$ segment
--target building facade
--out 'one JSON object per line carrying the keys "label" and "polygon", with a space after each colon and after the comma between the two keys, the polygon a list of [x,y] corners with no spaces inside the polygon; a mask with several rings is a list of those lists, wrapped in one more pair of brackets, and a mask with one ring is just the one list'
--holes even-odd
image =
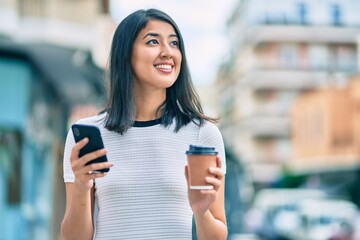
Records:
{"label": "building facade", "polygon": [[307,171],[312,169],[325,170],[355,169],[359,167],[360,163],[360,131],[359,98],[358,94],[360,90],[359,85],[360,80],[358,77],[352,79],[347,87],[341,89],[331,88],[314,91],[304,94],[297,99],[294,104],[291,111],[293,156],[289,164],[291,167],[300,171]]}
{"label": "building facade", "polygon": [[273,181],[281,175],[282,168],[292,157],[290,110],[293,103],[301,93],[314,89],[322,89],[330,86],[339,87],[345,86],[349,78],[358,71],[357,62],[358,57],[357,46],[357,39],[360,28],[360,19],[357,13],[360,8],[360,3],[356,1],[284,1],[276,0],[269,4],[264,0],[239,1],[239,3],[228,23],[229,37],[231,44],[231,56],[223,65],[218,74],[217,84],[220,94],[219,100],[223,118],[221,129],[228,144],[249,166],[253,174],[255,181],[266,183]]}
{"label": "building facade", "polygon": [[34,0],[28,1],[6,0],[0,2],[0,174],[0,239],[60,239],[60,226],[65,210],[65,188],[62,175],[62,160],[65,138],[70,124],[78,118],[93,114],[104,106],[105,94],[103,78],[104,73],[103,68],[105,64],[110,44],[111,34],[115,24],[110,19],[108,1],[66,1],[54,0],[46,1]]}

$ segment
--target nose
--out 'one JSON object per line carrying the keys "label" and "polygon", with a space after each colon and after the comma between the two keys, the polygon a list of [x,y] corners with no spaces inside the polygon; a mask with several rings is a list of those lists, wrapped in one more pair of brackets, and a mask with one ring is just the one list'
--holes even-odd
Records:
{"label": "nose", "polygon": [[161,48],[160,57],[163,58],[172,58],[173,55],[171,47],[169,45],[165,45]]}

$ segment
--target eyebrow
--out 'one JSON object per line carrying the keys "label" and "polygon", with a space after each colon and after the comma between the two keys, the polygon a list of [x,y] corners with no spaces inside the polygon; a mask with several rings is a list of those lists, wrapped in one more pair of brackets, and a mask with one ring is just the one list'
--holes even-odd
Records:
{"label": "eyebrow", "polygon": [[[144,39],[149,36],[155,37],[159,37],[159,34],[150,32],[151,33],[147,33],[143,38]],[[179,37],[175,34],[170,34],[169,37],[174,37],[178,38]]]}

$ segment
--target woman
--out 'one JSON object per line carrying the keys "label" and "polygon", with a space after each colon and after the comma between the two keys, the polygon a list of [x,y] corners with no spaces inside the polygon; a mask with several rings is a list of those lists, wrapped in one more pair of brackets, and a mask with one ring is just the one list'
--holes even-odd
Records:
{"label": "woman", "polygon": [[[227,231],[224,207],[224,185],[225,157],[222,137],[212,118],[205,116],[191,81],[186,59],[183,39],[175,22],[167,15],[157,9],[137,10],[124,19],[119,25],[114,34],[111,50],[109,68],[110,85],[109,100],[105,111],[97,116],[80,120],[79,123],[96,125],[100,128],[106,150],[102,149],[79,158],[79,151],[89,141],[85,139],[75,144],[70,130],[67,138],[64,156],[64,175],[67,197],[66,210],[62,226],[62,234],[65,239],[192,239],[192,220],[194,216],[198,239],[226,239]],[[207,145],[216,147],[220,155],[217,159],[217,167],[208,169],[216,177],[208,178],[207,182],[214,186],[214,190],[189,190],[185,152],[190,144]],[[106,153],[109,163],[84,164]],[[89,173],[95,169],[110,168],[108,173]]]}

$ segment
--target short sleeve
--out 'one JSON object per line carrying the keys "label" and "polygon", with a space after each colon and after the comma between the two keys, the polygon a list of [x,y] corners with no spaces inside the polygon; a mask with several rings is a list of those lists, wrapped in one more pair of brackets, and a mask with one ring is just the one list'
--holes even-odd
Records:
{"label": "short sleeve", "polygon": [[[72,131],[71,127],[68,132],[65,144],[64,152],[63,165],[63,172],[64,182],[73,182],[75,181],[75,177],[71,167],[70,158],[72,149],[75,144],[75,140]],[[103,118],[103,115],[97,115],[87,118],[80,119],[75,123],[83,124],[99,126],[96,124],[98,120]]]}
{"label": "short sleeve", "polygon": [[63,162],[63,174],[64,182],[74,182],[75,180],[75,178],[73,172],[71,168],[70,158],[72,149],[75,144],[75,141],[72,132],[72,130],[70,129],[67,135],[66,141],[65,144]]}
{"label": "short sleeve", "polygon": [[205,124],[200,128],[199,137],[199,143],[202,145],[215,147],[216,151],[218,151],[218,154],[220,157],[222,165],[222,169],[226,174],[226,164],[225,149],[222,135],[220,131],[216,125],[210,122],[205,122]]}

